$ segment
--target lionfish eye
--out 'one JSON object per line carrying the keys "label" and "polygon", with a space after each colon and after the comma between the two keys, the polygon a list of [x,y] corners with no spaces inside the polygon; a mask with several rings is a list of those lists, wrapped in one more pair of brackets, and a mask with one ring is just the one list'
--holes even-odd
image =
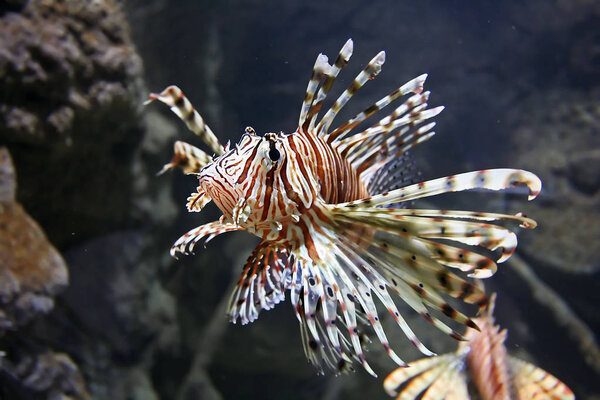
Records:
{"label": "lionfish eye", "polygon": [[271,147],[268,153],[269,158],[274,162],[278,161],[280,157],[280,153],[275,147]]}

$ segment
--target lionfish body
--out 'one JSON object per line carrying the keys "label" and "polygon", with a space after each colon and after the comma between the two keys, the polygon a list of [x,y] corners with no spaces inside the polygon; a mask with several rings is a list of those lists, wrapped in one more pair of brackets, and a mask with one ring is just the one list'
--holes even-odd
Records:
{"label": "lionfish body", "polygon": [[575,398],[569,387],[555,377],[543,370],[531,364],[508,355],[504,343],[507,334],[506,330],[502,330],[494,323],[493,312],[494,297],[492,297],[491,305],[484,316],[474,319],[480,330],[468,328],[465,337],[469,340],[460,343],[457,352],[419,360],[409,363],[409,368],[400,368],[392,372],[384,381],[384,387],[388,394],[400,400],[411,400],[415,399],[430,400],[436,399],[461,400],[470,399],[468,382],[472,381],[481,399],[486,400],[534,399],[545,400],[571,400]]}
{"label": "lionfish body", "polygon": [[[317,116],[337,76],[352,55],[353,43],[349,39],[332,65],[322,53],[317,57],[301,110],[298,129],[291,133],[268,133],[260,137],[249,127],[237,145],[224,148],[178,87],[172,86],[159,94],[151,94],[149,101],[159,100],[167,104],[214,151],[214,157],[184,142],[175,143],[175,157],[162,171],[178,166],[199,178],[198,190],[188,198],[188,211],[199,211],[212,200],[224,214],[220,220],[195,228],[176,241],[171,250],[171,255],[191,253],[196,244],[228,231],[246,230],[262,239],[247,261],[230,301],[229,315],[234,324],[238,319],[244,324],[256,319],[260,311],[270,309],[283,300],[287,290],[300,324],[305,352],[310,362],[321,370],[322,363],[336,371],[350,370],[353,358],[374,375],[363,354],[362,335],[365,326],[371,326],[389,355],[400,365],[405,365],[390,347],[381,323],[374,298],[378,298],[411,341],[425,354],[434,355],[418,339],[404,320],[391,297],[396,294],[434,325],[458,339],[462,336],[429,312],[435,310],[462,324],[474,326],[472,320],[446,303],[441,293],[483,307],[488,303],[485,294],[451,269],[467,272],[473,277],[489,277],[496,269],[496,264],[485,251],[501,249],[500,263],[509,257],[516,245],[516,235],[498,223],[514,221],[527,228],[535,227],[535,222],[523,216],[462,211],[411,209],[405,207],[413,200],[438,194],[477,188],[499,190],[525,183],[529,188],[531,200],[541,190],[541,183],[535,175],[522,170],[504,169],[470,172],[410,185],[398,171],[408,150],[431,137],[435,123],[427,121],[442,111],[443,107],[427,108],[429,92],[422,92],[426,74],[411,80],[337,128],[331,129],[333,119],[358,89],[378,74],[385,59],[384,51],[375,56],[322,117]],[[362,122],[404,95],[409,97],[388,115],[366,129],[356,129]]]}

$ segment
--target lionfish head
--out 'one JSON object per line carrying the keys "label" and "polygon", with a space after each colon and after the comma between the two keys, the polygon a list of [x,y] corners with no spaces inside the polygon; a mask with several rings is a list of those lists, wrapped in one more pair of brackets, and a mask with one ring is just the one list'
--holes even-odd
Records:
{"label": "lionfish head", "polygon": [[270,200],[272,191],[276,191],[286,198],[286,191],[281,178],[282,167],[285,163],[286,157],[286,147],[284,143],[289,135],[271,133],[267,133],[263,136],[258,136],[252,128],[248,127],[242,137],[240,142],[225,152],[203,168],[198,175],[201,190],[215,203],[222,212],[225,220],[256,233],[263,230],[277,228],[281,223],[288,222],[295,210],[288,206],[278,207],[276,212],[262,212],[271,209],[264,203]]}

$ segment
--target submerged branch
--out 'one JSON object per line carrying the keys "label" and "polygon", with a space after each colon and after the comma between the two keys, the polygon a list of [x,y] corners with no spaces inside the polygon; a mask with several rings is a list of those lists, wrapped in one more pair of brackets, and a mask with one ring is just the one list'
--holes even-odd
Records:
{"label": "submerged branch", "polygon": [[511,266],[531,288],[533,297],[541,304],[549,308],[552,312],[556,320],[560,325],[565,326],[570,337],[579,344],[579,349],[583,356],[586,363],[598,374],[600,374],[600,350],[593,331],[575,313],[562,297],[538,277],[528,263],[515,253],[507,263]]}

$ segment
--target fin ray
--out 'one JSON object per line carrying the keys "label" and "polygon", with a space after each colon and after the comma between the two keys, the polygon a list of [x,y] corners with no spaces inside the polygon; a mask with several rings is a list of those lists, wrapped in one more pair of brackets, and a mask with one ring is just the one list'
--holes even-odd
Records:
{"label": "fin ray", "polygon": [[206,243],[216,236],[223,233],[238,230],[244,229],[237,225],[230,223],[223,223],[219,221],[213,221],[213,222],[202,225],[189,231],[178,239],[171,248],[170,253],[175,258],[178,252],[187,255],[193,253],[193,250],[198,241],[204,239]]}
{"label": "fin ray", "polygon": [[270,242],[262,241],[254,250],[245,264],[240,278],[230,298],[227,312],[230,320],[234,323],[239,319],[242,325],[252,322],[257,318],[260,311],[271,309],[285,298],[285,276],[284,271],[288,264],[287,252],[280,248],[274,248]]}
{"label": "fin ray", "polygon": [[328,131],[331,124],[338,113],[347,103],[350,99],[368,80],[372,79],[378,75],[385,60],[385,52],[381,50],[356,77],[353,82],[338,98],[319,123],[316,129],[319,134],[326,134]]}
{"label": "fin ray", "polygon": [[144,103],[146,105],[157,100],[169,106],[172,112],[176,114],[179,118],[185,122],[189,130],[202,139],[203,142],[207,144],[216,155],[220,155],[224,153],[224,148],[216,136],[187,98],[179,87],[172,85],[164,89],[160,94],[154,93],[150,93],[149,100]]}

